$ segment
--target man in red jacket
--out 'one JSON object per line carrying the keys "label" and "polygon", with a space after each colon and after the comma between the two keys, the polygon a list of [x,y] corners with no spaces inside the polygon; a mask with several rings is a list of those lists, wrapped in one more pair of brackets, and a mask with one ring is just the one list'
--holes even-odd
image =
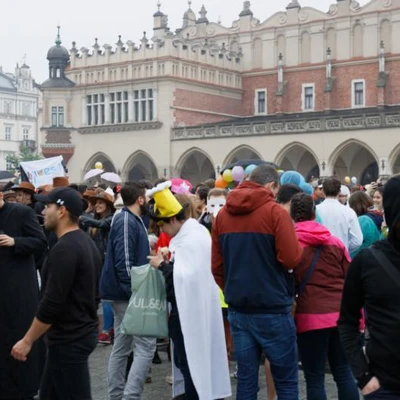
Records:
{"label": "man in red jacket", "polygon": [[259,166],[251,175],[249,179],[229,194],[226,205],[217,216],[213,228],[212,268],[215,279],[224,292],[226,301],[229,307],[229,317],[238,365],[238,378],[237,399],[256,400],[258,391],[258,374],[261,352],[264,352],[270,362],[279,400],[298,400],[298,372],[296,348],[296,331],[291,313],[294,297],[294,283],[292,271],[301,259],[302,251],[295,232],[294,225],[288,213],[274,201],[279,187],[279,176],[274,168],[267,166]]}

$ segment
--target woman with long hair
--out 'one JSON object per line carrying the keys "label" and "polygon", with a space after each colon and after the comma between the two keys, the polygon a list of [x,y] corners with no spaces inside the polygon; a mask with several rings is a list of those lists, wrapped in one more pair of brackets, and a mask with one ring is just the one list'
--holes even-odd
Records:
{"label": "woman with long hair", "polygon": [[[81,217],[81,222],[87,229],[87,231],[95,243],[104,261],[107,248],[107,242],[115,210],[114,205],[114,197],[102,189],[97,189],[95,195],[89,198],[89,200],[93,207],[94,217],[84,216]],[[111,306],[109,303],[102,301],[103,313],[103,326],[102,333],[99,335],[98,342],[107,345],[112,344],[113,336],[113,314]]]}
{"label": "woman with long hair", "polygon": [[328,360],[338,391],[338,400],[359,400],[359,394],[349,366],[346,360],[339,336],[337,325],[343,288],[347,271],[350,261],[349,255],[341,240],[333,236],[326,228],[315,221],[315,205],[312,198],[304,193],[299,193],[293,197],[291,205],[291,215],[296,225],[296,232],[300,243],[304,250],[302,258],[295,270],[295,278],[298,289],[297,307],[295,316],[298,338],[298,346],[307,386],[307,400],[327,400],[324,383],[326,361]]}
{"label": "woman with long hair", "polygon": [[356,212],[363,235],[363,243],[359,249],[351,254],[352,258],[363,249],[369,247],[377,241],[380,240],[382,224],[383,224],[383,215],[382,211],[376,211],[372,209],[374,203],[370,196],[364,192],[359,191],[354,193],[353,193],[349,200],[350,207]]}

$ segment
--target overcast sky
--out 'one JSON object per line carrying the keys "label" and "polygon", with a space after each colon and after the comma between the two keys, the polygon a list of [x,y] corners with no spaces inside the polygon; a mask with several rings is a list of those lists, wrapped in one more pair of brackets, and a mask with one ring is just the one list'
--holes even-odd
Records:
{"label": "overcast sky", "polygon": [[[148,37],[152,37],[153,20],[152,15],[157,9],[157,0],[116,0],[112,1],[98,0],[71,0],[58,2],[53,0],[1,0],[0,45],[1,52],[0,63],[4,72],[13,72],[17,62],[21,63],[25,54],[27,63],[32,69],[33,75],[39,83],[48,78],[46,54],[48,49],[53,45],[56,35],[56,25],[61,24],[61,35],[64,46],[70,49],[72,41],[77,41],[77,48],[86,47],[90,48],[94,43],[94,38],[98,36],[100,46],[106,43],[114,45],[117,41],[120,33],[124,42],[131,40],[137,44],[144,31],[148,31]],[[243,0],[204,0],[204,4],[208,12],[207,18],[213,22],[221,18],[223,25],[230,27],[243,8]],[[284,11],[290,0],[251,0],[251,8],[255,17],[262,22],[274,13],[280,11]],[[168,15],[171,31],[181,27],[183,14],[188,8],[187,0],[162,0],[161,11]],[[327,13],[330,4],[337,0],[300,0],[300,5],[315,7]],[[192,9],[197,13],[203,4],[203,0],[193,0]],[[366,4],[367,0],[359,0],[361,5]]]}

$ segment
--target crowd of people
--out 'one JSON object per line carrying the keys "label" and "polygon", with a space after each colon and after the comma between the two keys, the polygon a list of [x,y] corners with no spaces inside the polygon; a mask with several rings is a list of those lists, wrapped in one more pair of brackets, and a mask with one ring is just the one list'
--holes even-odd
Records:
{"label": "crowd of people", "polygon": [[[140,399],[146,382],[151,381],[151,365],[159,362],[156,338],[123,334],[122,323],[132,295],[131,269],[149,264],[163,275],[169,308],[168,327],[173,375],[166,378],[173,386],[173,397],[191,400],[216,400],[231,397],[231,379],[237,379],[236,399],[254,400],[258,397],[260,361],[264,364],[268,391],[267,400],[297,400],[299,396],[299,363],[304,372],[308,400],[326,400],[325,377],[327,364],[335,381],[339,400],[359,400],[360,392],[368,399],[400,399],[400,296],[400,176],[366,185],[346,185],[336,178],[312,179],[309,183],[296,171],[279,172],[271,166],[259,165],[232,190],[215,187],[215,180],[210,179],[194,187],[185,180],[135,181],[111,188],[101,184],[91,186],[70,184],[66,177],[53,178],[53,184],[37,189],[29,182],[8,185],[0,193],[0,310],[2,343],[0,347],[0,399],[18,400],[41,399],[91,399],[89,357],[97,345],[112,345],[108,368],[108,400]],[[236,362],[235,372],[230,375],[229,366]]]}

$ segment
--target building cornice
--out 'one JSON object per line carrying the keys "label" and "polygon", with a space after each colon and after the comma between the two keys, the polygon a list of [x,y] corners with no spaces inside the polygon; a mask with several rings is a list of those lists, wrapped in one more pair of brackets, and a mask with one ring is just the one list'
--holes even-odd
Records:
{"label": "building cornice", "polygon": [[74,149],[75,147],[75,145],[73,144],[57,143],[54,143],[50,144],[42,144],[41,147],[43,149],[58,149],[62,148],[67,149]]}
{"label": "building cornice", "polygon": [[152,122],[133,123],[114,125],[110,125],[92,126],[79,128],[78,131],[81,134],[99,134],[104,133],[125,132],[147,130],[153,130],[160,129],[163,124],[159,121]]}
{"label": "building cornice", "polygon": [[233,137],[267,136],[287,134],[292,134],[317,133],[324,132],[329,134],[341,131],[365,130],[391,128],[400,127],[400,106],[380,110],[378,109],[343,110],[330,113],[317,113],[304,115],[296,114],[277,116],[267,116],[263,118],[258,117],[250,119],[239,119],[232,121],[223,122],[213,125],[179,128],[172,129],[172,140],[183,140],[206,139]]}
{"label": "building cornice", "polygon": [[196,109],[183,107],[175,106],[171,106],[171,109],[183,111],[198,113],[202,113],[203,114],[221,116],[231,118],[243,118],[243,116],[239,115],[235,115],[223,113],[207,110]]}

